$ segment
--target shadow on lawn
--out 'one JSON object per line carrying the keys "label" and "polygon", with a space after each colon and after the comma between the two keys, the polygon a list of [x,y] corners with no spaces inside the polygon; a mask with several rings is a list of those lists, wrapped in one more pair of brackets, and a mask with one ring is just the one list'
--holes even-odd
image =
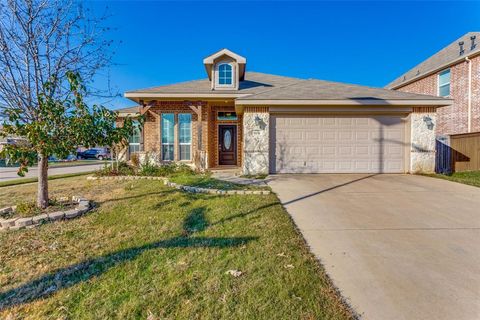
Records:
{"label": "shadow on lawn", "polygon": [[52,272],[18,287],[4,292],[0,292],[0,310],[26,303],[39,299],[44,298],[63,289],[68,288],[102,274],[111,268],[125,262],[132,261],[145,251],[154,249],[187,248],[226,248],[239,246],[251,241],[259,238],[257,237],[234,237],[230,238],[218,237],[191,237],[196,232],[204,231],[210,225],[205,217],[206,207],[193,208],[183,223],[183,230],[182,235],[168,239],[159,241],[141,246],[118,251],[99,257],[90,259],[64,268],[58,269]]}

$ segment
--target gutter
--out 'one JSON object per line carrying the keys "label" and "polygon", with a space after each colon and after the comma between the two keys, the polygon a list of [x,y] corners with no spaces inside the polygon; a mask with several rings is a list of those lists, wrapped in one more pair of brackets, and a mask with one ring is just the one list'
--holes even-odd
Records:
{"label": "gutter", "polygon": [[362,100],[358,99],[343,99],[335,100],[317,99],[313,100],[291,99],[280,100],[272,99],[261,100],[259,99],[235,99],[235,106],[246,105],[268,106],[277,105],[288,105],[317,106],[321,105],[326,106],[384,106],[392,105],[399,106],[435,106],[433,107],[447,106],[452,104],[454,100],[448,99],[416,99],[394,100],[370,99],[366,99]]}
{"label": "gutter", "polygon": [[467,62],[468,66],[468,94],[467,103],[468,109],[467,113],[468,119],[467,124],[468,122],[467,131],[469,134],[471,131],[471,123],[472,117],[471,118],[472,109],[471,102],[472,89],[471,91],[472,83],[472,76],[471,78],[472,72],[472,63],[469,57],[465,57],[465,61]]}

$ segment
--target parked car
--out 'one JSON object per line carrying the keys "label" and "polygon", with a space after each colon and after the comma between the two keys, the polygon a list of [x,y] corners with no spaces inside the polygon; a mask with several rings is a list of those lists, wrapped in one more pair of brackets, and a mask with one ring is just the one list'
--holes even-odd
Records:
{"label": "parked car", "polygon": [[110,151],[106,148],[92,148],[86,150],[82,152],[78,152],[77,155],[77,159],[95,159],[100,160],[109,159],[110,157]]}

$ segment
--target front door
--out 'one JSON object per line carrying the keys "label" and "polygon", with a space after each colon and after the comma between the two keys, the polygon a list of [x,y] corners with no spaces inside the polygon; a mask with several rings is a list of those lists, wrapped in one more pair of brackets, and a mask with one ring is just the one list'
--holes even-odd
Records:
{"label": "front door", "polygon": [[236,125],[219,125],[219,129],[218,131],[219,137],[218,142],[219,140],[219,165],[237,165],[237,144]]}

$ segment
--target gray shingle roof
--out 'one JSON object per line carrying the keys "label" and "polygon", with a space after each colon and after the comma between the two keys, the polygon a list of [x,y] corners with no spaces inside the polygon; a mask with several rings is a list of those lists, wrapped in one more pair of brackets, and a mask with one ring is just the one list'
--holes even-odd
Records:
{"label": "gray shingle roof", "polygon": [[211,90],[211,84],[209,79],[196,80],[185,82],[136,90],[127,92],[128,94],[137,93],[186,93],[190,94],[201,93],[215,94],[236,93],[243,93],[247,94],[263,92],[263,91],[268,90],[274,87],[279,87],[291,84],[300,81],[301,79],[254,72],[246,72],[245,80],[240,82],[239,90]]}
{"label": "gray shingle roof", "polygon": [[312,79],[300,81],[294,84],[280,88],[275,88],[271,90],[261,93],[239,98],[236,100],[355,100],[359,101],[364,100],[435,100],[444,101],[444,99],[439,97],[420,94],[408,93],[386,89],[369,87],[365,86],[327,81]]}
{"label": "gray shingle roof", "polygon": [[307,80],[267,74],[255,72],[247,72],[244,81],[240,82],[239,90],[211,90],[210,80],[206,79],[192,81],[126,92],[131,96],[135,97],[135,93],[142,94],[204,94],[208,94],[212,95],[229,93],[236,94],[247,94],[244,96],[236,98],[237,101],[254,100],[351,100],[359,101],[366,100],[376,100],[380,102],[383,100],[436,100],[445,103],[445,99],[436,96],[408,93],[386,89],[312,79]]}
{"label": "gray shingle roof", "polygon": [[[447,46],[430,57],[385,86],[387,88],[395,88],[416,78],[420,78],[432,72],[436,71],[444,66],[454,62],[458,59],[475,53],[480,52],[480,32],[469,32]],[[460,49],[459,42],[464,41],[463,49],[464,47],[464,53],[460,55]],[[471,43],[472,43],[470,37],[476,36],[475,42],[476,46],[472,48]]]}

